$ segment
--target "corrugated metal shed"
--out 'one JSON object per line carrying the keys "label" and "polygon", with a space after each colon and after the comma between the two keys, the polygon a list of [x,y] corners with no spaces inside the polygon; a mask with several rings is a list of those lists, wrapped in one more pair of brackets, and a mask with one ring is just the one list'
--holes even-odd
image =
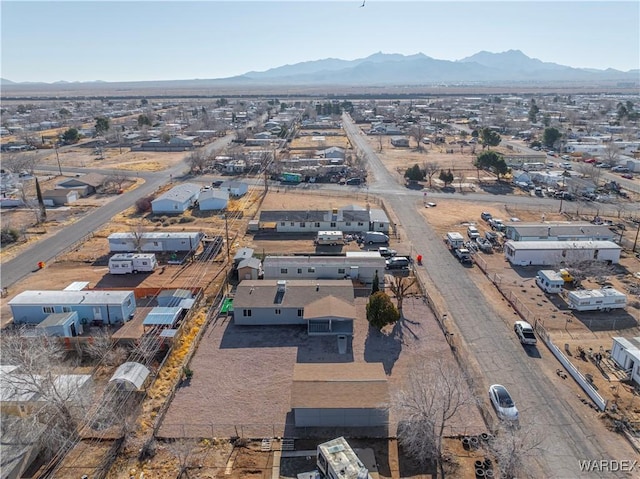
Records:
{"label": "corrugated metal shed", "polygon": [[119,366],[110,380],[109,383],[121,385],[125,386],[125,388],[130,388],[138,390],[142,387],[150,372],[148,368],[141,364],[136,362],[126,362]]}
{"label": "corrugated metal shed", "polygon": [[143,321],[143,326],[151,326],[156,325],[169,326],[173,326],[183,308],[179,306],[177,307],[154,307]]}

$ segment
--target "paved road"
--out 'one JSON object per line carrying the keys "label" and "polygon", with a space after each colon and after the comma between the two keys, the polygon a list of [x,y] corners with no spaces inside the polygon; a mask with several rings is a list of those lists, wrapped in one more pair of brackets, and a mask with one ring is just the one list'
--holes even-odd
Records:
{"label": "paved road", "polygon": [[[57,255],[89,233],[98,230],[114,216],[133,205],[138,198],[149,195],[173,178],[177,178],[184,174],[187,166],[183,161],[162,172],[138,174],[146,180],[142,185],[117,197],[76,222],[61,230],[54,235],[35,243],[20,254],[3,264],[0,273],[0,286],[8,287],[30,274],[46,274],[46,271],[37,271],[37,263],[41,261],[48,262]],[[209,152],[222,148],[232,140],[229,136],[215,141],[206,147]],[[64,171],[81,172],[85,173],[92,170],[73,168],[69,169]],[[124,174],[130,175],[132,171],[128,171]],[[58,168],[53,168],[56,172]]]}
{"label": "paved road", "polygon": [[[462,268],[452,257],[437,234],[423,219],[416,208],[416,202],[408,202],[405,197],[392,194],[384,194],[385,204],[394,211],[412,243],[414,250],[423,254],[427,266],[418,273],[430,277],[447,305],[449,318],[453,320],[469,351],[478,362],[488,384],[501,383],[508,388],[516,399],[522,412],[521,427],[535,426],[545,437],[545,452],[536,465],[544,470],[544,478],[570,478],[580,476],[578,461],[586,458],[609,459],[603,451],[607,450],[600,442],[588,420],[563,401],[560,393],[545,375],[525,353],[520,344],[513,340],[513,333],[485,300],[484,296],[469,276],[463,273]],[[373,150],[348,118],[343,118],[343,125],[352,141],[367,157],[375,178],[375,188],[384,191],[398,185],[382,164]]]}

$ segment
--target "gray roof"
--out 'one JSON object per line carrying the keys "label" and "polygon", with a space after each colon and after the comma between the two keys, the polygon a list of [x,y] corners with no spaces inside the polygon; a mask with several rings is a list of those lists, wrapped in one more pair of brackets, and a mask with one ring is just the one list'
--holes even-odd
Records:
{"label": "gray roof", "polygon": [[177,185],[168,191],[154,199],[153,201],[166,200],[170,200],[177,201],[183,203],[193,198],[197,198],[200,192],[201,186],[193,183],[185,183]]}
{"label": "gray roof", "polygon": [[208,189],[210,190],[205,190],[201,192],[198,201],[201,203],[206,200],[215,198],[216,199],[222,199],[229,200],[229,192],[225,190],[215,189]]}
{"label": "gray roof", "polygon": [[245,258],[249,258],[253,256],[254,250],[251,248],[243,247],[238,250],[234,257],[234,261],[238,261]]}
{"label": "gray roof", "polygon": [[278,305],[284,308],[302,308],[316,300],[331,296],[349,303],[354,304],[353,284],[351,280],[285,280],[286,290],[279,303],[275,301],[277,294],[278,282],[283,280],[244,280],[238,285],[234,301],[234,309],[238,310],[247,307],[271,307]]}
{"label": "gray roof", "polygon": [[65,291],[49,291],[39,290],[37,291],[29,290],[18,294],[7,303],[11,306],[16,305],[57,305],[61,304],[72,305],[86,304],[93,305],[116,304],[120,305],[124,302],[126,298],[133,294],[133,291],[101,290]]}
{"label": "gray roof", "polygon": [[580,249],[621,250],[620,246],[611,241],[580,241],[576,240],[562,241],[514,241],[510,240],[505,243],[515,250],[557,250]]}
{"label": "gray roof", "polygon": [[241,260],[238,265],[237,268],[239,269],[243,268],[248,267],[255,269],[259,269],[261,265],[261,262],[259,258],[252,257],[250,258],[246,258]]}
{"label": "gray roof", "polygon": [[181,307],[159,307],[155,307],[151,310],[143,321],[143,325],[147,326],[152,325],[156,325],[173,326],[178,317],[182,310]]}
{"label": "gray roof", "polygon": [[36,328],[47,328],[45,327],[64,325],[71,319],[75,316],[77,319],[77,312],[73,311],[74,312],[57,313],[49,314],[43,321],[36,325]]}
{"label": "gray roof", "polygon": [[289,266],[304,267],[305,263],[311,266],[316,266],[320,264],[327,265],[344,265],[345,267],[353,265],[363,266],[367,265],[376,266],[384,265],[384,260],[378,251],[373,251],[370,255],[352,256],[266,256],[263,262],[264,267],[275,265],[283,267]]}
{"label": "gray roof", "polygon": [[560,236],[574,235],[591,236],[605,236],[613,238],[615,234],[605,225],[595,225],[586,223],[526,223],[508,224],[507,228],[515,231],[521,236],[535,236],[539,237]]}
{"label": "gray roof", "polygon": [[[188,238],[197,239],[203,235],[199,232],[143,232],[140,238],[147,239],[179,239]],[[109,240],[116,239],[132,239],[136,237],[136,233],[130,232],[117,232],[109,235],[107,239]]]}
{"label": "gray roof", "polygon": [[318,222],[325,221],[325,216],[328,211],[320,210],[309,210],[305,211],[295,210],[273,210],[271,211],[262,211],[260,214],[260,222],[278,222],[283,221],[306,222]]}
{"label": "gray roof", "polygon": [[63,186],[69,185],[70,186],[81,184],[97,187],[101,185],[105,180],[107,176],[97,173],[89,173],[76,178],[71,178],[60,182],[58,185]]}

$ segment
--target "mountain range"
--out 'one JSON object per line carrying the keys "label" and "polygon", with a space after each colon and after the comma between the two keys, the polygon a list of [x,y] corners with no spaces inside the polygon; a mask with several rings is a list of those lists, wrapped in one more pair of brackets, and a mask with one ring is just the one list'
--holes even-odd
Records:
{"label": "mountain range", "polygon": [[[369,86],[455,84],[495,84],[518,83],[531,84],[542,83],[622,81],[640,84],[640,70],[636,69],[625,72],[613,69],[600,70],[570,67],[529,57],[519,50],[511,50],[499,53],[482,51],[468,57],[454,61],[435,59],[421,53],[411,55],[376,53],[364,58],[353,60],[344,60],[331,58],[286,65],[259,72],[253,71],[233,77],[203,80],[176,80],[145,82],[57,82],[49,85],[65,85],[118,83],[175,86],[178,82],[183,86],[228,85],[246,86],[275,85],[322,85]],[[18,83],[0,78],[0,84],[5,87],[38,84],[33,82]]]}

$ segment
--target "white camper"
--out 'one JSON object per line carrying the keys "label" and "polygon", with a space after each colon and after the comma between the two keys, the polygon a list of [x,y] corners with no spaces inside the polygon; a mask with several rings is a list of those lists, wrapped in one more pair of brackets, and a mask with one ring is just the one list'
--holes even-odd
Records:
{"label": "white camper", "polygon": [[541,270],[537,273],[535,281],[538,286],[545,292],[554,294],[562,292],[565,281],[561,273],[551,270]]}
{"label": "white camper", "polygon": [[461,233],[457,232],[447,232],[446,236],[446,240],[449,247],[453,249],[458,248],[464,246],[464,238]]}
{"label": "white camper", "polygon": [[319,245],[340,245],[344,244],[344,237],[342,231],[320,231],[317,233],[316,244]]}
{"label": "white camper", "polygon": [[143,272],[152,272],[157,266],[157,262],[155,254],[131,253],[125,253],[121,254],[114,254],[109,260],[109,272],[112,274],[123,274]]}
{"label": "white camper", "polygon": [[602,288],[604,289],[584,290],[580,290],[569,292],[567,299],[570,308],[577,311],[608,311],[614,309],[626,308],[626,295],[612,288]]}

